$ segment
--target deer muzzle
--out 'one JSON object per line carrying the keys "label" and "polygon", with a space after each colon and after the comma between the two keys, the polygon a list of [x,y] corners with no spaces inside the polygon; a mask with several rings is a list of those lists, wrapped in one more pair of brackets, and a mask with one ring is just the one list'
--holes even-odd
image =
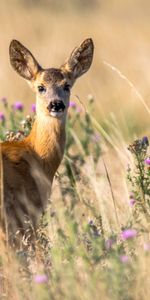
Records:
{"label": "deer muzzle", "polygon": [[65,106],[63,102],[64,101],[58,100],[57,100],[50,102],[50,103],[47,108],[49,111],[50,112],[63,112],[65,110]]}

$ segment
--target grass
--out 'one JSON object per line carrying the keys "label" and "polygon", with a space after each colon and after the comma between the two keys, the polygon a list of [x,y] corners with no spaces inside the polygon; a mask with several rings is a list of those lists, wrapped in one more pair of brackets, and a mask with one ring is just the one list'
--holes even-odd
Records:
{"label": "grass", "polygon": [[[150,54],[149,43],[150,38],[148,29],[149,25],[149,0],[140,1],[136,0],[130,1],[123,1],[113,0],[108,2],[101,0],[91,1],[98,4],[88,9],[89,5],[84,5],[84,10],[82,4],[84,0],[78,1],[67,0],[63,1],[64,8],[59,9],[61,1],[39,0],[35,2],[30,0],[24,1],[14,0],[13,2],[9,0],[0,2],[0,17],[1,23],[0,30],[0,34],[2,42],[0,51],[1,63],[0,79],[1,83],[0,88],[0,95],[7,97],[12,104],[14,99],[23,101],[26,105],[26,111],[29,111],[30,104],[33,100],[33,95],[28,86],[11,68],[8,58],[8,51],[10,40],[14,38],[19,40],[30,49],[42,66],[47,67],[59,67],[66,59],[74,47],[81,43],[86,37],[92,37],[94,41],[95,47],[94,59],[90,71],[75,84],[72,94],[72,101],[76,101],[76,94],[80,97],[81,101],[86,105],[86,100],[87,94],[93,94],[95,101],[95,111],[98,112],[95,116],[99,122],[103,122],[110,117],[110,113],[114,113],[119,125],[125,136],[126,141],[129,136],[126,131],[130,125],[130,136],[134,139],[133,135],[147,133],[149,126],[149,117],[143,105],[139,100],[139,98],[129,85],[107,66],[104,61],[114,66],[123,73],[134,85],[149,108],[149,71],[150,67],[149,52]],[[5,33],[2,27],[5,26]]]}
{"label": "grass", "polygon": [[[113,127],[118,139],[119,147],[112,135],[108,136],[105,130],[92,115],[95,102],[91,96],[87,100],[89,104],[86,112],[81,109],[77,103],[71,102],[69,112],[67,127],[68,136],[65,156],[62,164],[57,173],[53,188],[53,192],[47,210],[41,219],[34,251],[29,245],[25,252],[22,247],[16,254],[4,242],[3,234],[1,233],[0,273],[1,279],[0,283],[1,299],[82,299],[101,298],[118,300],[123,299],[127,300],[149,299],[148,279],[149,273],[150,247],[149,235],[150,201],[150,176],[149,143],[147,137],[137,140],[127,148],[122,142],[122,138],[114,121]],[[29,132],[34,116],[34,111],[31,116],[24,117],[24,106],[18,102],[10,107],[5,99],[3,103],[6,115],[1,115],[1,139],[20,139]],[[117,174],[113,179],[111,167],[116,153],[118,158],[117,163]],[[119,176],[119,182],[115,188],[117,177]],[[11,131],[7,132],[8,126]]]}
{"label": "grass", "polygon": [[10,140],[19,139],[28,134],[31,128],[34,117],[34,108],[30,108],[34,100],[29,88],[12,70],[8,61],[8,48],[11,39],[16,38],[28,47],[42,65],[46,67],[61,65],[72,49],[86,37],[92,36],[95,46],[94,60],[90,70],[86,76],[79,80],[73,89],[67,127],[67,141],[64,159],[56,175],[47,210],[41,219],[36,242],[35,251],[29,247],[26,252],[22,249],[15,254],[4,242],[4,236],[0,231],[0,299],[5,300],[50,300],[65,299],[100,300],[150,300],[149,282],[150,246],[149,228],[150,219],[150,171],[149,160],[150,154],[147,137],[149,138],[149,79],[150,61],[149,10],[150,6],[148,0],[140,1],[104,1],[96,0],[91,2],[75,1],[29,1],[9,0],[0,2],[1,65],[0,74],[0,93],[2,97],[0,105],[0,140]]}

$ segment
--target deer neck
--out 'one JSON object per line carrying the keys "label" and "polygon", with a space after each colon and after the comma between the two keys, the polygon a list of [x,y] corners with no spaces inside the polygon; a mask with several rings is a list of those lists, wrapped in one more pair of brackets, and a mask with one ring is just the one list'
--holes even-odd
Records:
{"label": "deer neck", "polygon": [[44,173],[50,177],[52,179],[63,157],[65,145],[66,136],[65,131],[66,115],[63,120],[61,119],[54,118],[47,116],[42,116],[37,114],[36,119],[34,123],[30,134],[28,137],[28,141],[33,150],[37,157],[40,161],[41,162]]}

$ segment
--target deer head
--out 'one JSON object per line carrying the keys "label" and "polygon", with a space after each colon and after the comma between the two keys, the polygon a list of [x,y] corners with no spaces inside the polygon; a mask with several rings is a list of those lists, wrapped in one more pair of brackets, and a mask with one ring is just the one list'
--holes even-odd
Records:
{"label": "deer head", "polygon": [[69,105],[70,91],[76,79],[86,72],[87,72],[91,65],[93,57],[94,48],[92,39],[87,39],[82,42],[80,46],[75,48],[71,54],[68,60],[59,68],[53,68],[43,69],[34,57],[30,51],[19,42],[17,40],[13,40],[10,45],[9,51],[10,55],[10,62],[13,67],[22,77],[26,79],[36,94],[37,96],[37,100],[36,107],[37,115],[42,115],[42,117],[65,119],[67,111]]}

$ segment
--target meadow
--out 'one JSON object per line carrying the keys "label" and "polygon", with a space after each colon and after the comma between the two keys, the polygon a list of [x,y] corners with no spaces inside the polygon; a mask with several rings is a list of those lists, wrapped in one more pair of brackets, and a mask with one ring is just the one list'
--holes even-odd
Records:
{"label": "meadow", "polygon": [[149,280],[150,246],[149,232],[150,216],[150,181],[149,118],[150,111],[149,94],[150,53],[149,24],[149,16],[150,4],[146,1],[112,1],[108,4],[104,1],[36,1],[9,1],[0,3],[1,32],[1,41],[0,56],[1,60],[0,79],[0,136],[1,140],[11,140],[20,139],[28,134],[31,128],[36,109],[34,96],[27,85],[10,67],[8,57],[8,47],[11,39],[16,38],[28,46],[44,66],[59,66],[67,57],[71,49],[85,38],[90,36],[94,39],[95,49],[94,60],[90,71],[76,84],[72,93],[67,124],[67,141],[64,159],[55,177],[51,196],[47,209],[40,222],[36,243],[34,251],[29,245],[27,252],[22,249],[14,253],[4,241],[4,236],[1,232],[0,247],[0,299],[23,300],[76,299],[89,300],[93,298],[110,300],[150,300]]}

